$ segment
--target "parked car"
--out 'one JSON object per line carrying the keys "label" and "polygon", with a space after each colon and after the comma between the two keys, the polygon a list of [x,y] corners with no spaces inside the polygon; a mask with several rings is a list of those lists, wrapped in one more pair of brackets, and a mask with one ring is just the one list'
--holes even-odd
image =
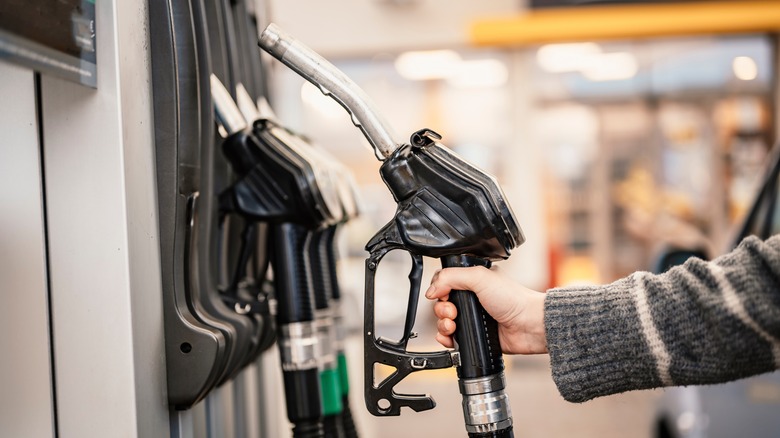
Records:
{"label": "parked car", "polygon": [[[724,384],[670,388],[665,391],[659,402],[654,433],[655,438],[780,438],[780,371]],[[776,145],[771,157],[763,183],[747,216],[736,234],[730,249],[734,247],[746,236],[753,235],[764,238],[780,232],[780,203],[777,198],[780,193],[780,145]],[[662,272],[675,265],[683,263],[689,257],[705,257],[701,248],[670,248],[660,257],[655,267],[656,272]]]}

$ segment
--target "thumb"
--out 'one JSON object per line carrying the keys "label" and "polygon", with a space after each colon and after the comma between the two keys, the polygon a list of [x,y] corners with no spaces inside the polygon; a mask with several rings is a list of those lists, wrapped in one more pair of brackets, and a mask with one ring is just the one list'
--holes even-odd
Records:
{"label": "thumb", "polygon": [[476,267],[454,268],[447,268],[440,270],[433,276],[430,287],[426,292],[426,297],[430,299],[446,299],[451,290],[468,290],[479,294],[485,284],[494,273],[482,266],[474,266]]}

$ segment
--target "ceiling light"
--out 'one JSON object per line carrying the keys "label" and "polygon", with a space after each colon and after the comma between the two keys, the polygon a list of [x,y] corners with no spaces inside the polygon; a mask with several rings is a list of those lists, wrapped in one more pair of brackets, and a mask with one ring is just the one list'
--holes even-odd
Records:
{"label": "ceiling light", "polygon": [[757,64],[753,58],[746,56],[738,56],[733,59],[732,66],[735,75],[739,80],[748,81],[756,79],[758,72]]}
{"label": "ceiling light", "polygon": [[609,81],[624,80],[632,78],[637,74],[639,67],[638,62],[635,56],[628,52],[615,52],[613,53],[603,53],[590,56],[589,62],[581,70],[583,76],[592,81]]}
{"label": "ceiling light", "polygon": [[456,69],[461,60],[460,56],[456,52],[449,50],[436,50],[434,51],[424,51],[406,52],[399,55],[395,62],[395,68],[402,77],[408,80],[425,80],[446,79],[452,76],[456,73]]}
{"label": "ceiling light", "polygon": [[602,50],[598,44],[591,42],[585,42],[583,43],[551,44],[542,46],[538,50],[536,55],[538,64],[545,70],[552,73],[559,73],[579,71],[590,62],[590,58],[594,55],[600,54]]}
{"label": "ceiling light", "polygon": [[461,88],[489,88],[502,86],[507,82],[509,75],[506,65],[501,61],[494,59],[485,59],[481,60],[476,60],[462,61],[457,67],[453,75],[447,79],[447,82],[454,87]]}

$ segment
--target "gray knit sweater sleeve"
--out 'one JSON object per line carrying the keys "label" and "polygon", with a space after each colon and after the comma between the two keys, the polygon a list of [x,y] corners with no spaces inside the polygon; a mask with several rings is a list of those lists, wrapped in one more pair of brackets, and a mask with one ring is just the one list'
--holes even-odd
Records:
{"label": "gray knit sweater sleeve", "polygon": [[597,397],[631,390],[680,385],[717,383],[766,372],[780,368],[780,235],[764,242],[754,237],[747,238],[733,251],[709,263],[694,258],[660,276],[642,271],[605,286],[551,289],[545,300],[545,326],[554,379],[563,397],[568,401],[581,402]]}

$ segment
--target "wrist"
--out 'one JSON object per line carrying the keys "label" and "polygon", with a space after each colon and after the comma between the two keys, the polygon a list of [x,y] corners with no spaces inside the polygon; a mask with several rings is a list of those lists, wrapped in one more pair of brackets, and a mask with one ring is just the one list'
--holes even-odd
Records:
{"label": "wrist", "polygon": [[527,331],[529,338],[529,348],[532,353],[539,354],[548,353],[544,314],[546,293],[534,291],[529,291],[529,296],[526,319],[527,317]]}

